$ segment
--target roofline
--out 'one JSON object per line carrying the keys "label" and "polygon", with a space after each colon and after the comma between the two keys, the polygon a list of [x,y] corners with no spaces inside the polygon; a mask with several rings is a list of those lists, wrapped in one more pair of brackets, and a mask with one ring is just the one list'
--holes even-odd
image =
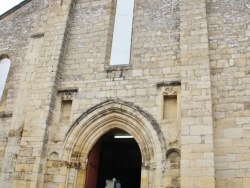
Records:
{"label": "roofline", "polygon": [[15,6],[4,13],[0,15],[0,20],[4,18],[10,14],[16,11],[17,10],[31,1],[33,0],[25,0]]}

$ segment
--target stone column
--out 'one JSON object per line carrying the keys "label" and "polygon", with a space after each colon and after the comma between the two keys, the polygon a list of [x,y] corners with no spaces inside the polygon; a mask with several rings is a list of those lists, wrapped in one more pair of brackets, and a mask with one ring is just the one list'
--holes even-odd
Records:
{"label": "stone column", "polygon": [[[54,107],[54,103],[57,92],[57,85],[59,81],[60,65],[62,62],[66,40],[67,28],[70,12],[71,0],[65,0],[61,1],[49,1],[50,5],[48,12],[46,23],[44,29],[44,33],[40,34],[39,37],[43,37],[43,41],[38,51],[39,57],[35,66],[35,68],[31,65],[27,68],[34,68],[34,72],[33,78],[28,85],[28,92],[29,99],[27,100],[25,118],[18,156],[15,166],[15,170],[13,188],[39,188],[44,186],[44,174],[46,170],[47,153],[46,148],[48,137],[48,127],[52,122],[52,112]],[[14,115],[19,112],[14,111]],[[17,101],[22,99],[18,98]]]}
{"label": "stone column", "polygon": [[181,19],[180,28],[181,68],[181,79],[182,83],[181,90],[181,107],[182,111],[181,126],[181,185],[182,188],[190,187],[195,188],[199,187],[206,188],[215,188],[214,165],[213,127],[212,105],[211,86],[209,52],[208,33],[206,15],[206,4],[205,0],[180,0],[180,21]]}

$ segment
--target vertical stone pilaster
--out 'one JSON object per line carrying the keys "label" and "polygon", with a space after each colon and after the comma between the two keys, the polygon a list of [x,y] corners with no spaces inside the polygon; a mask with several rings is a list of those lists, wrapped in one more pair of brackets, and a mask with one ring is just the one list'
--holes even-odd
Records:
{"label": "vertical stone pilaster", "polygon": [[[1,172],[1,183],[4,187],[9,188],[7,187],[12,187],[13,176],[15,169],[16,158],[19,154],[20,144],[21,138],[23,134],[23,128],[25,119],[26,109],[27,105],[31,98],[30,96],[32,83],[34,79],[35,72],[35,68],[39,62],[36,61],[39,59],[39,52],[43,39],[43,35],[40,35],[40,37],[30,37],[30,41],[25,59],[26,64],[24,66],[24,71],[18,91],[17,99],[15,105],[14,112],[11,123],[9,135],[5,152],[4,156],[4,160],[3,167],[4,167]],[[17,165],[16,170],[24,169],[22,165],[21,166]],[[28,150],[25,151],[28,152]]]}
{"label": "vertical stone pilaster", "polygon": [[181,164],[181,188],[191,187],[194,188],[200,187],[205,188],[215,188],[214,169],[213,134],[213,122],[212,107],[211,86],[209,52],[208,35],[206,15],[206,4],[205,0],[181,0],[180,11],[180,31],[181,35],[180,39],[181,57],[181,72],[182,84],[181,93],[182,97],[181,104],[182,109],[181,130],[181,153],[182,157]]}
{"label": "vertical stone pilaster", "polygon": [[[47,152],[48,126],[51,125],[55,98],[57,92],[58,76],[60,72],[60,65],[62,57],[64,53],[65,43],[65,36],[67,31],[67,27],[71,4],[71,0],[65,0],[61,2],[50,2],[51,4],[50,10],[44,31],[43,42],[39,44],[40,46],[38,52],[39,56],[36,63],[33,78],[29,83],[26,89],[28,92],[29,99],[25,107],[26,111],[22,137],[21,137],[19,153],[15,166],[15,171],[13,185],[12,187],[17,188],[21,187],[28,188],[39,188],[44,186],[44,176],[47,157]],[[13,114],[17,113],[15,110]],[[21,100],[19,97],[17,100]]]}

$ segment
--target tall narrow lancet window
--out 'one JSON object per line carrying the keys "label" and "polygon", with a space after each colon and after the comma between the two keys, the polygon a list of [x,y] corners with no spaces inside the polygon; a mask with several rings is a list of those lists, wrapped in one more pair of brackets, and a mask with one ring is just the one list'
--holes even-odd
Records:
{"label": "tall narrow lancet window", "polygon": [[10,59],[6,58],[2,59],[0,61],[0,100],[1,100],[4,88],[6,82],[10,67],[11,63]]}
{"label": "tall narrow lancet window", "polygon": [[132,31],[133,18],[134,6],[134,0],[117,0],[114,28],[111,53],[110,64],[110,65],[114,65],[129,64],[130,60]]}

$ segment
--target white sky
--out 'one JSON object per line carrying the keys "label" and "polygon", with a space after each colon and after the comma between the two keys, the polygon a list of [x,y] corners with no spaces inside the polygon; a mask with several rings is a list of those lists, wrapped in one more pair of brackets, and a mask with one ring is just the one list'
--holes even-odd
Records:
{"label": "white sky", "polygon": [[23,1],[24,0],[0,0],[0,15],[4,13],[16,5]]}
{"label": "white sky", "polygon": [[131,41],[132,31],[134,4],[134,0],[118,0],[117,3],[114,28],[112,44],[111,56],[110,61],[110,65],[127,64],[129,64],[130,60]]}
{"label": "white sky", "polygon": [[0,101],[2,96],[3,91],[6,81],[8,73],[10,68],[10,64],[11,64],[10,60],[5,58],[6,59],[2,59],[0,62]]}

